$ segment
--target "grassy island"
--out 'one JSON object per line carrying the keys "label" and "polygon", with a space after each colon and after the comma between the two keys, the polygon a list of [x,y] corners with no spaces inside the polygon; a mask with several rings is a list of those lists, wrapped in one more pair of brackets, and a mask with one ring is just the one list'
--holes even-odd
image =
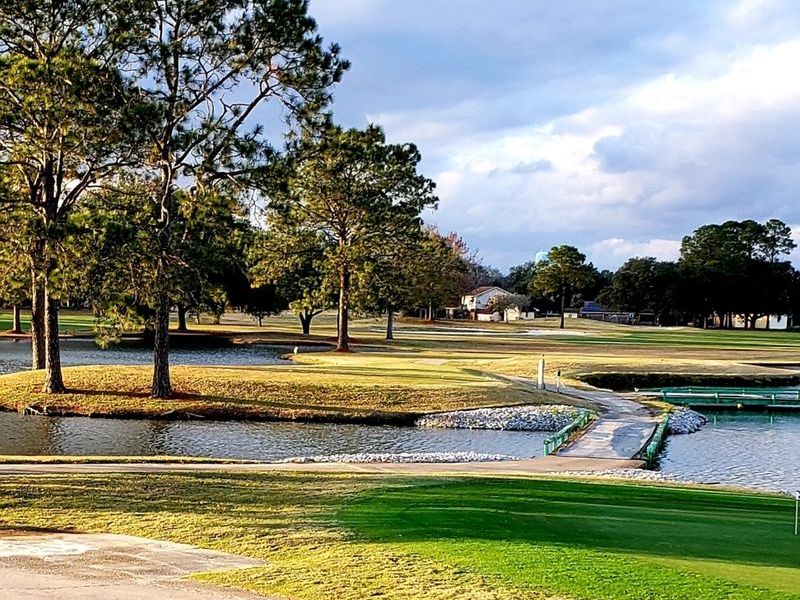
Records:
{"label": "grassy island", "polygon": [[25,372],[0,377],[0,407],[15,412],[29,408],[50,414],[145,418],[180,418],[189,416],[223,419],[260,419],[374,423],[410,423],[418,415],[429,412],[491,406],[553,402],[560,400],[555,395],[531,390],[475,372],[396,357],[327,355],[311,359],[319,364],[253,367],[216,367],[176,366],[172,371],[175,393],[170,400],[154,400],[148,395],[152,368],[144,366],[93,366],[64,368],[64,377],[68,393],[49,395],[41,393],[41,373]]}

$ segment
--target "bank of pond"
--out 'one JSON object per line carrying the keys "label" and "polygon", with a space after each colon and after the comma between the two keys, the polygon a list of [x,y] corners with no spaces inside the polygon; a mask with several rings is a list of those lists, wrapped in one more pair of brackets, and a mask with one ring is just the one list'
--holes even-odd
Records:
{"label": "bank of pond", "polygon": [[[0,455],[160,455],[277,461],[299,457],[389,455],[431,456],[453,461],[465,456],[496,460],[542,457],[544,441],[552,432],[402,427],[315,423],[271,422],[174,421],[154,419],[95,419],[83,417],[50,417],[0,413]],[[800,487],[800,414],[737,411],[708,413],[709,423],[696,433],[669,436],[660,455],[657,467],[666,475],[692,482],[742,486],[771,491],[792,492]],[[262,365],[283,363],[282,356],[292,348],[260,345],[239,345],[213,348],[175,349],[172,364],[203,365]],[[65,340],[63,352],[64,364],[148,364],[150,351],[136,345],[101,351],[89,340]],[[30,368],[29,343],[0,339],[0,374]]]}

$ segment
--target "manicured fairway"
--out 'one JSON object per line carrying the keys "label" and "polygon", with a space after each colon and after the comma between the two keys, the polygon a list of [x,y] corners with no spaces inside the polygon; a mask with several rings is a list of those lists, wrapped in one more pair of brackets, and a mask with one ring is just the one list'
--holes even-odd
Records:
{"label": "manicured fairway", "polygon": [[789,498],[641,485],[549,480],[381,477],[296,474],[249,475],[223,474],[29,476],[0,478],[0,528],[30,526],[125,533],[194,544],[265,559],[265,566],[201,576],[203,580],[301,599],[337,598],[516,599],[528,598],[625,599],[800,599],[800,543],[792,534],[793,502]]}
{"label": "manicured fairway", "polygon": [[624,328],[608,333],[599,333],[576,337],[564,336],[558,340],[573,345],[592,345],[596,344],[630,346],[717,349],[721,350],[738,349],[746,349],[795,348],[800,342],[800,333],[783,331],[704,330],[687,328],[675,330],[652,328],[647,332],[639,329],[626,332]]}
{"label": "manicured fairway", "polygon": [[[94,328],[95,319],[90,313],[73,313],[64,311],[60,316],[59,321],[59,328],[62,333],[88,333],[92,332]],[[0,332],[8,331],[12,329],[13,325],[11,313],[6,312],[0,312]],[[28,312],[24,312],[22,316],[22,328],[26,333],[30,327],[30,318]]]}
{"label": "manicured fairway", "polygon": [[350,528],[375,541],[402,544],[408,551],[488,576],[499,576],[509,584],[593,599],[689,598],[776,598],[800,595],[800,541],[792,535],[792,504],[789,500],[700,490],[542,481],[476,480],[425,487],[413,487],[377,492],[345,508],[339,515]]}

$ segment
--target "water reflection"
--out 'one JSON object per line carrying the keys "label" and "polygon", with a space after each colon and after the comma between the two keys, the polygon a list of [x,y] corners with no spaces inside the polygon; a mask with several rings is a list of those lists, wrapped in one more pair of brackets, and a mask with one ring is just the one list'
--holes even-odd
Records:
{"label": "water reflection", "polygon": [[768,490],[790,492],[800,489],[800,414],[724,413],[710,416],[711,423],[699,432],[688,435],[670,436],[659,465],[662,471],[700,482],[739,485]]}
{"label": "water reflection", "polygon": [[0,413],[0,454],[39,455],[161,455],[274,460],[298,456],[363,453],[467,452],[504,454],[522,458],[541,456],[543,443],[547,433],[402,428],[398,427],[272,422],[268,423],[99,419],[81,417],[55,418],[20,415],[16,413]]}

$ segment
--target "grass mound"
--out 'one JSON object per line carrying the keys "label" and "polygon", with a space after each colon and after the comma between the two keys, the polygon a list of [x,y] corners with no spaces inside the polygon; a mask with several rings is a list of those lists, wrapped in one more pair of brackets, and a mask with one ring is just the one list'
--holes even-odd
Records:
{"label": "grass mound", "polygon": [[64,379],[68,393],[49,395],[41,393],[42,373],[33,372],[17,373],[0,377],[0,408],[21,412],[27,407],[51,414],[143,418],[179,418],[191,416],[220,419],[247,419],[410,424],[419,415],[428,412],[547,401],[549,396],[535,393],[491,379],[450,370],[436,377],[424,370],[415,376],[393,373],[361,367],[349,370],[341,365],[312,365],[285,367],[213,367],[179,366],[172,369],[174,396],[166,401],[149,397],[151,368],[141,366],[101,366],[64,368]]}

